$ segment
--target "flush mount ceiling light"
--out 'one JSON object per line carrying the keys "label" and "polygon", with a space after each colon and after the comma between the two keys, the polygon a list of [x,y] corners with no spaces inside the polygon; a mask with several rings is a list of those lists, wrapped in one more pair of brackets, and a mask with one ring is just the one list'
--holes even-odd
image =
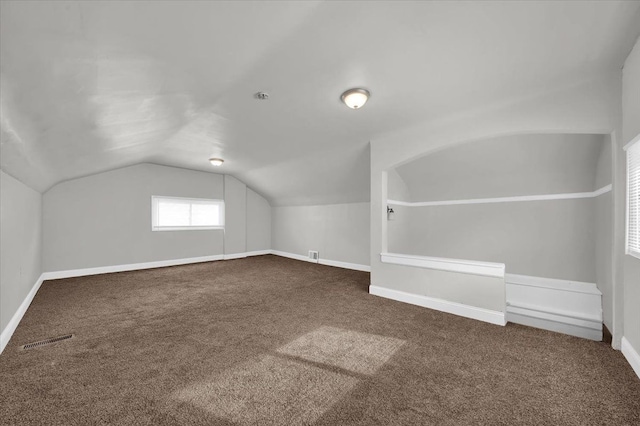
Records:
{"label": "flush mount ceiling light", "polygon": [[358,109],[362,107],[367,101],[370,96],[370,92],[365,89],[359,88],[354,88],[346,91],[341,95],[341,99],[344,104],[348,107],[352,109]]}
{"label": "flush mount ceiling light", "polygon": [[211,165],[216,166],[221,166],[224,162],[224,160],[219,158],[210,158],[209,160],[211,164]]}

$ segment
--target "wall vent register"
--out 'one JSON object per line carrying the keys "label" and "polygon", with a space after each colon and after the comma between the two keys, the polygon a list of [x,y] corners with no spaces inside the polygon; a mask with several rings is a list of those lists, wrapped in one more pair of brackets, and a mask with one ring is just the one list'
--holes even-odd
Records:
{"label": "wall vent register", "polygon": [[626,250],[627,254],[640,258],[640,133],[631,142],[624,147],[627,154],[627,219]]}
{"label": "wall vent register", "polygon": [[223,200],[213,199],[185,198],[158,196],[152,196],[152,231],[196,230],[223,229],[225,222],[225,206]]}

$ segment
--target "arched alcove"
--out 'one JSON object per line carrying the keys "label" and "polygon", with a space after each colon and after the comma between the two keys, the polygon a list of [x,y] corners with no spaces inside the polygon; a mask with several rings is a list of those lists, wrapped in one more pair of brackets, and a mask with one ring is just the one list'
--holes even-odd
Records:
{"label": "arched alcove", "polygon": [[[387,252],[394,256],[417,259],[439,259],[444,262],[465,260],[484,268],[487,274],[504,263],[507,287],[507,318],[511,307],[522,306],[580,317],[596,330],[583,336],[597,338],[601,328],[600,288],[607,298],[611,293],[611,272],[610,253],[612,241],[611,144],[609,135],[548,133],[503,136],[459,144],[405,162],[387,171],[387,205],[393,212],[387,216]],[[563,304],[554,304],[560,299],[553,293],[542,295],[533,307],[525,303],[539,296],[510,285],[524,283],[530,287],[532,283],[561,291],[566,300]],[[591,300],[576,304],[576,291],[591,295]],[[574,295],[566,296],[566,289],[573,290]]]}

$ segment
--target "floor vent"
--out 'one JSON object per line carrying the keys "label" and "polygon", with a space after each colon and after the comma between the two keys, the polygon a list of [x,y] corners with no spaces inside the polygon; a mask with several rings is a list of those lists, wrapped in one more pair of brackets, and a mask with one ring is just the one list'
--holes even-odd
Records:
{"label": "floor vent", "polygon": [[40,341],[27,344],[22,346],[22,349],[25,350],[52,344],[61,341],[73,338],[73,334],[68,334],[70,335],[66,335],[47,339]]}

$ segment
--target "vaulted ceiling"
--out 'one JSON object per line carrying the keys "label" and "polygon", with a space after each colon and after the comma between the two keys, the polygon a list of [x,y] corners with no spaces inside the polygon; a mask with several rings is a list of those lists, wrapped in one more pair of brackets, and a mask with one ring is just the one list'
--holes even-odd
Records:
{"label": "vaulted ceiling", "polygon": [[[130,2],[2,2],[0,8],[1,168],[41,192],[61,181],[141,162],[232,174],[268,198],[273,205],[332,203],[369,200],[369,141],[379,135],[422,121],[437,119],[460,111],[561,88],[580,80],[594,79],[619,70],[640,31],[640,2],[190,2],[184,1]],[[349,110],[338,101],[341,93],[350,87],[366,87],[373,93],[369,102],[362,110]],[[213,155],[226,159],[222,169],[212,169],[207,160]],[[259,101],[252,97],[257,90],[270,93],[269,101]]]}

